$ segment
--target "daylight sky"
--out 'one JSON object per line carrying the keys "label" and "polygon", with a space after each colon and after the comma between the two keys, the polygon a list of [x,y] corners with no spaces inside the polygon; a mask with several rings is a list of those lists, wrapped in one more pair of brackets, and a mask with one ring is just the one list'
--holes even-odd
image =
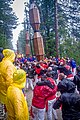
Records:
{"label": "daylight sky", "polygon": [[20,24],[18,26],[14,31],[13,29],[13,38],[12,42],[13,40],[13,45],[14,49],[18,49],[16,47],[16,43],[18,39],[18,36],[20,32],[23,28],[22,21],[23,23],[24,17],[24,2],[29,2],[29,0],[14,0],[12,7],[16,15],[19,19],[20,20],[18,20]]}

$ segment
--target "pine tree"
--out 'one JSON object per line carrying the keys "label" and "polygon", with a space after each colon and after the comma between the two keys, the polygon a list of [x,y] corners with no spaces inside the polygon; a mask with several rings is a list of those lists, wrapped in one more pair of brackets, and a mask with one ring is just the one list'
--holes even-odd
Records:
{"label": "pine tree", "polygon": [[0,46],[1,46],[5,48],[8,48],[6,47],[10,48],[11,47],[12,49],[12,41],[11,43],[12,35],[12,30],[16,27],[17,23],[17,18],[13,12],[12,7],[11,9],[12,0],[1,0],[0,3],[0,39],[1,37],[0,42],[1,43]]}

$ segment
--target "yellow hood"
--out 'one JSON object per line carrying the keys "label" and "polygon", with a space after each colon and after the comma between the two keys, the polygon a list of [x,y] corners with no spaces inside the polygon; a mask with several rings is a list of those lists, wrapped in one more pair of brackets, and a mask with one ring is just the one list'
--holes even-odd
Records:
{"label": "yellow hood", "polygon": [[20,69],[18,70],[16,70],[13,75],[13,85],[14,85],[19,88],[21,89],[25,87],[26,81],[26,72],[24,70]]}
{"label": "yellow hood", "polygon": [[8,49],[4,49],[3,52],[4,57],[3,60],[5,60],[6,59],[12,61],[10,62],[14,62],[15,56],[15,54],[13,50]]}

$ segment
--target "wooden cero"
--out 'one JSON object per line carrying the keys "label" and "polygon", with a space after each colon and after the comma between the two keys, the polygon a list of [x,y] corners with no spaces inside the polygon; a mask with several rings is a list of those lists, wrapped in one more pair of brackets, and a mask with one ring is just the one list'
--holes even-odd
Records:
{"label": "wooden cero", "polygon": [[30,22],[31,25],[34,31],[34,42],[33,40],[34,46],[34,51],[38,61],[45,59],[44,58],[44,50],[43,39],[41,35],[39,30],[40,28],[40,18],[39,11],[36,5],[34,4],[36,3],[32,3],[30,6],[29,14]]}

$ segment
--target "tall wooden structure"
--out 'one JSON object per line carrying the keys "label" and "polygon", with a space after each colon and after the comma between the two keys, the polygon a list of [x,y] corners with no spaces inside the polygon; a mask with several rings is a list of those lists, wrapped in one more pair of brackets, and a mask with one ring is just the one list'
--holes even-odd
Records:
{"label": "tall wooden structure", "polygon": [[28,57],[30,54],[30,50],[29,37],[29,33],[30,32],[26,31],[26,56]]}
{"label": "tall wooden structure", "polygon": [[26,4],[25,6],[25,12],[26,18],[24,24],[25,34],[26,46],[26,56],[28,57],[30,54],[30,41],[29,33],[29,29],[28,25],[29,27],[28,16],[28,11],[26,9]]}
{"label": "tall wooden structure", "polygon": [[43,39],[41,35],[39,30],[40,28],[40,18],[39,11],[35,3],[33,3],[35,2],[31,3],[29,11],[29,15],[30,23],[34,31],[34,38],[33,43],[34,47],[34,51],[38,61],[41,60],[45,59],[44,58],[44,50]]}

